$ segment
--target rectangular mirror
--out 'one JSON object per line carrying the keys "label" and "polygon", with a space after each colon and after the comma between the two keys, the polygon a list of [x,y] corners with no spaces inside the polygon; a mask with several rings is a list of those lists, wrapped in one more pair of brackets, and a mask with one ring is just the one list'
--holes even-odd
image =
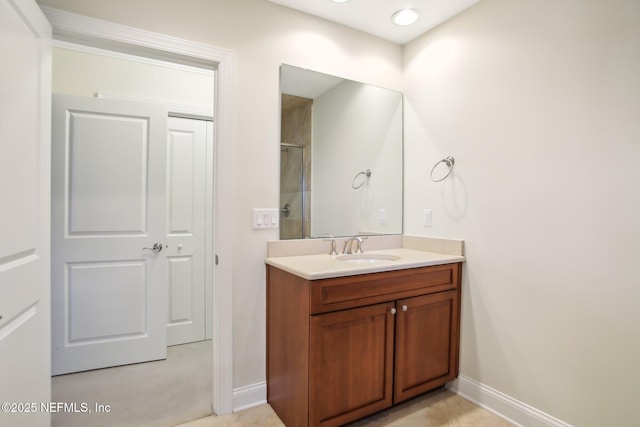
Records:
{"label": "rectangular mirror", "polygon": [[402,234],[403,164],[402,93],[288,65],[282,65],[280,72],[281,106],[280,191],[280,239],[291,239],[364,235]]}

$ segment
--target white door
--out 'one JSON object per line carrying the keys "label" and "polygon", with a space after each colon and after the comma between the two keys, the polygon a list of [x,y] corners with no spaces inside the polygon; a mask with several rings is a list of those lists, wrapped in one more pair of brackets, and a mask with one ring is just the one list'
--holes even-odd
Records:
{"label": "white door", "polygon": [[[0,0],[0,258],[0,404],[0,426],[44,426],[50,423],[49,413],[40,409],[40,402],[47,403],[51,400],[50,369],[49,215],[50,149],[50,90],[51,85],[50,52],[51,28],[35,2],[31,0]],[[38,406],[24,407],[32,402]]]}
{"label": "white door", "polygon": [[166,358],[166,329],[168,284],[167,279],[168,264],[166,255],[165,190],[167,110],[162,105],[60,95],[53,96],[52,188],[52,349],[53,375]]}
{"label": "white door", "polygon": [[167,345],[176,345],[205,339],[205,318],[206,302],[205,287],[206,183],[207,147],[212,147],[212,123],[206,121],[171,117],[168,121],[167,204],[167,235],[165,240],[168,246],[166,252],[169,262],[169,314],[167,328]]}

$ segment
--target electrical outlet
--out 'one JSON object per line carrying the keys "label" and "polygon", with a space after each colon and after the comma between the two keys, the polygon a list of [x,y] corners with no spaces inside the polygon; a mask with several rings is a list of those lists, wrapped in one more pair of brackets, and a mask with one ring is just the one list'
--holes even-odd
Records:
{"label": "electrical outlet", "polygon": [[426,227],[431,227],[432,225],[432,210],[430,209],[424,209],[423,216],[423,225]]}
{"label": "electrical outlet", "polygon": [[385,209],[380,209],[379,212],[379,223],[382,224],[386,224],[387,220],[387,210]]}

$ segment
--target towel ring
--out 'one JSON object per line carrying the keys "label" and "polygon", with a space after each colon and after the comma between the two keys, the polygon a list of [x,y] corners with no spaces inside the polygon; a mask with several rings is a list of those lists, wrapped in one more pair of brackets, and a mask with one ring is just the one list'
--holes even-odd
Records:
{"label": "towel ring", "polygon": [[[358,189],[362,187],[367,181],[368,179],[371,175],[371,171],[368,169],[365,171],[363,171],[356,174],[352,182],[352,188],[354,189]],[[356,181],[357,179],[360,175],[364,175],[366,176],[359,185],[356,185]]]}
{"label": "towel ring", "polygon": [[[452,172],[455,161],[453,157],[451,156],[447,156],[447,157],[437,162],[433,167],[431,171],[431,180],[434,182],[440,182],[447,178],[451,173]],[[434,179],[434,172],[440,163],[445,163],[448,168],[449,168],[446,174],[442,177],[438,179]]]}

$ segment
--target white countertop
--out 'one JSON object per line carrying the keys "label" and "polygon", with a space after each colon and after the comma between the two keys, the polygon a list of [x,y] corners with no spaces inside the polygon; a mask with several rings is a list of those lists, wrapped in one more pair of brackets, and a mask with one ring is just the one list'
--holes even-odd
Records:
{"label": "white countertop", "polygon": [[464,261],[464,256],[402,248],[390,248],[377,250],[365,251],[366,254],[384,254],[398,256],[399,260],[383,260],[372,263],[359,263],[347,262],[339,260],[337,255],[320,254],[310,255],[271,257],[266,258],[266,263],[308,280],[312,280],[388,271],[419,267],[454,263]]}

